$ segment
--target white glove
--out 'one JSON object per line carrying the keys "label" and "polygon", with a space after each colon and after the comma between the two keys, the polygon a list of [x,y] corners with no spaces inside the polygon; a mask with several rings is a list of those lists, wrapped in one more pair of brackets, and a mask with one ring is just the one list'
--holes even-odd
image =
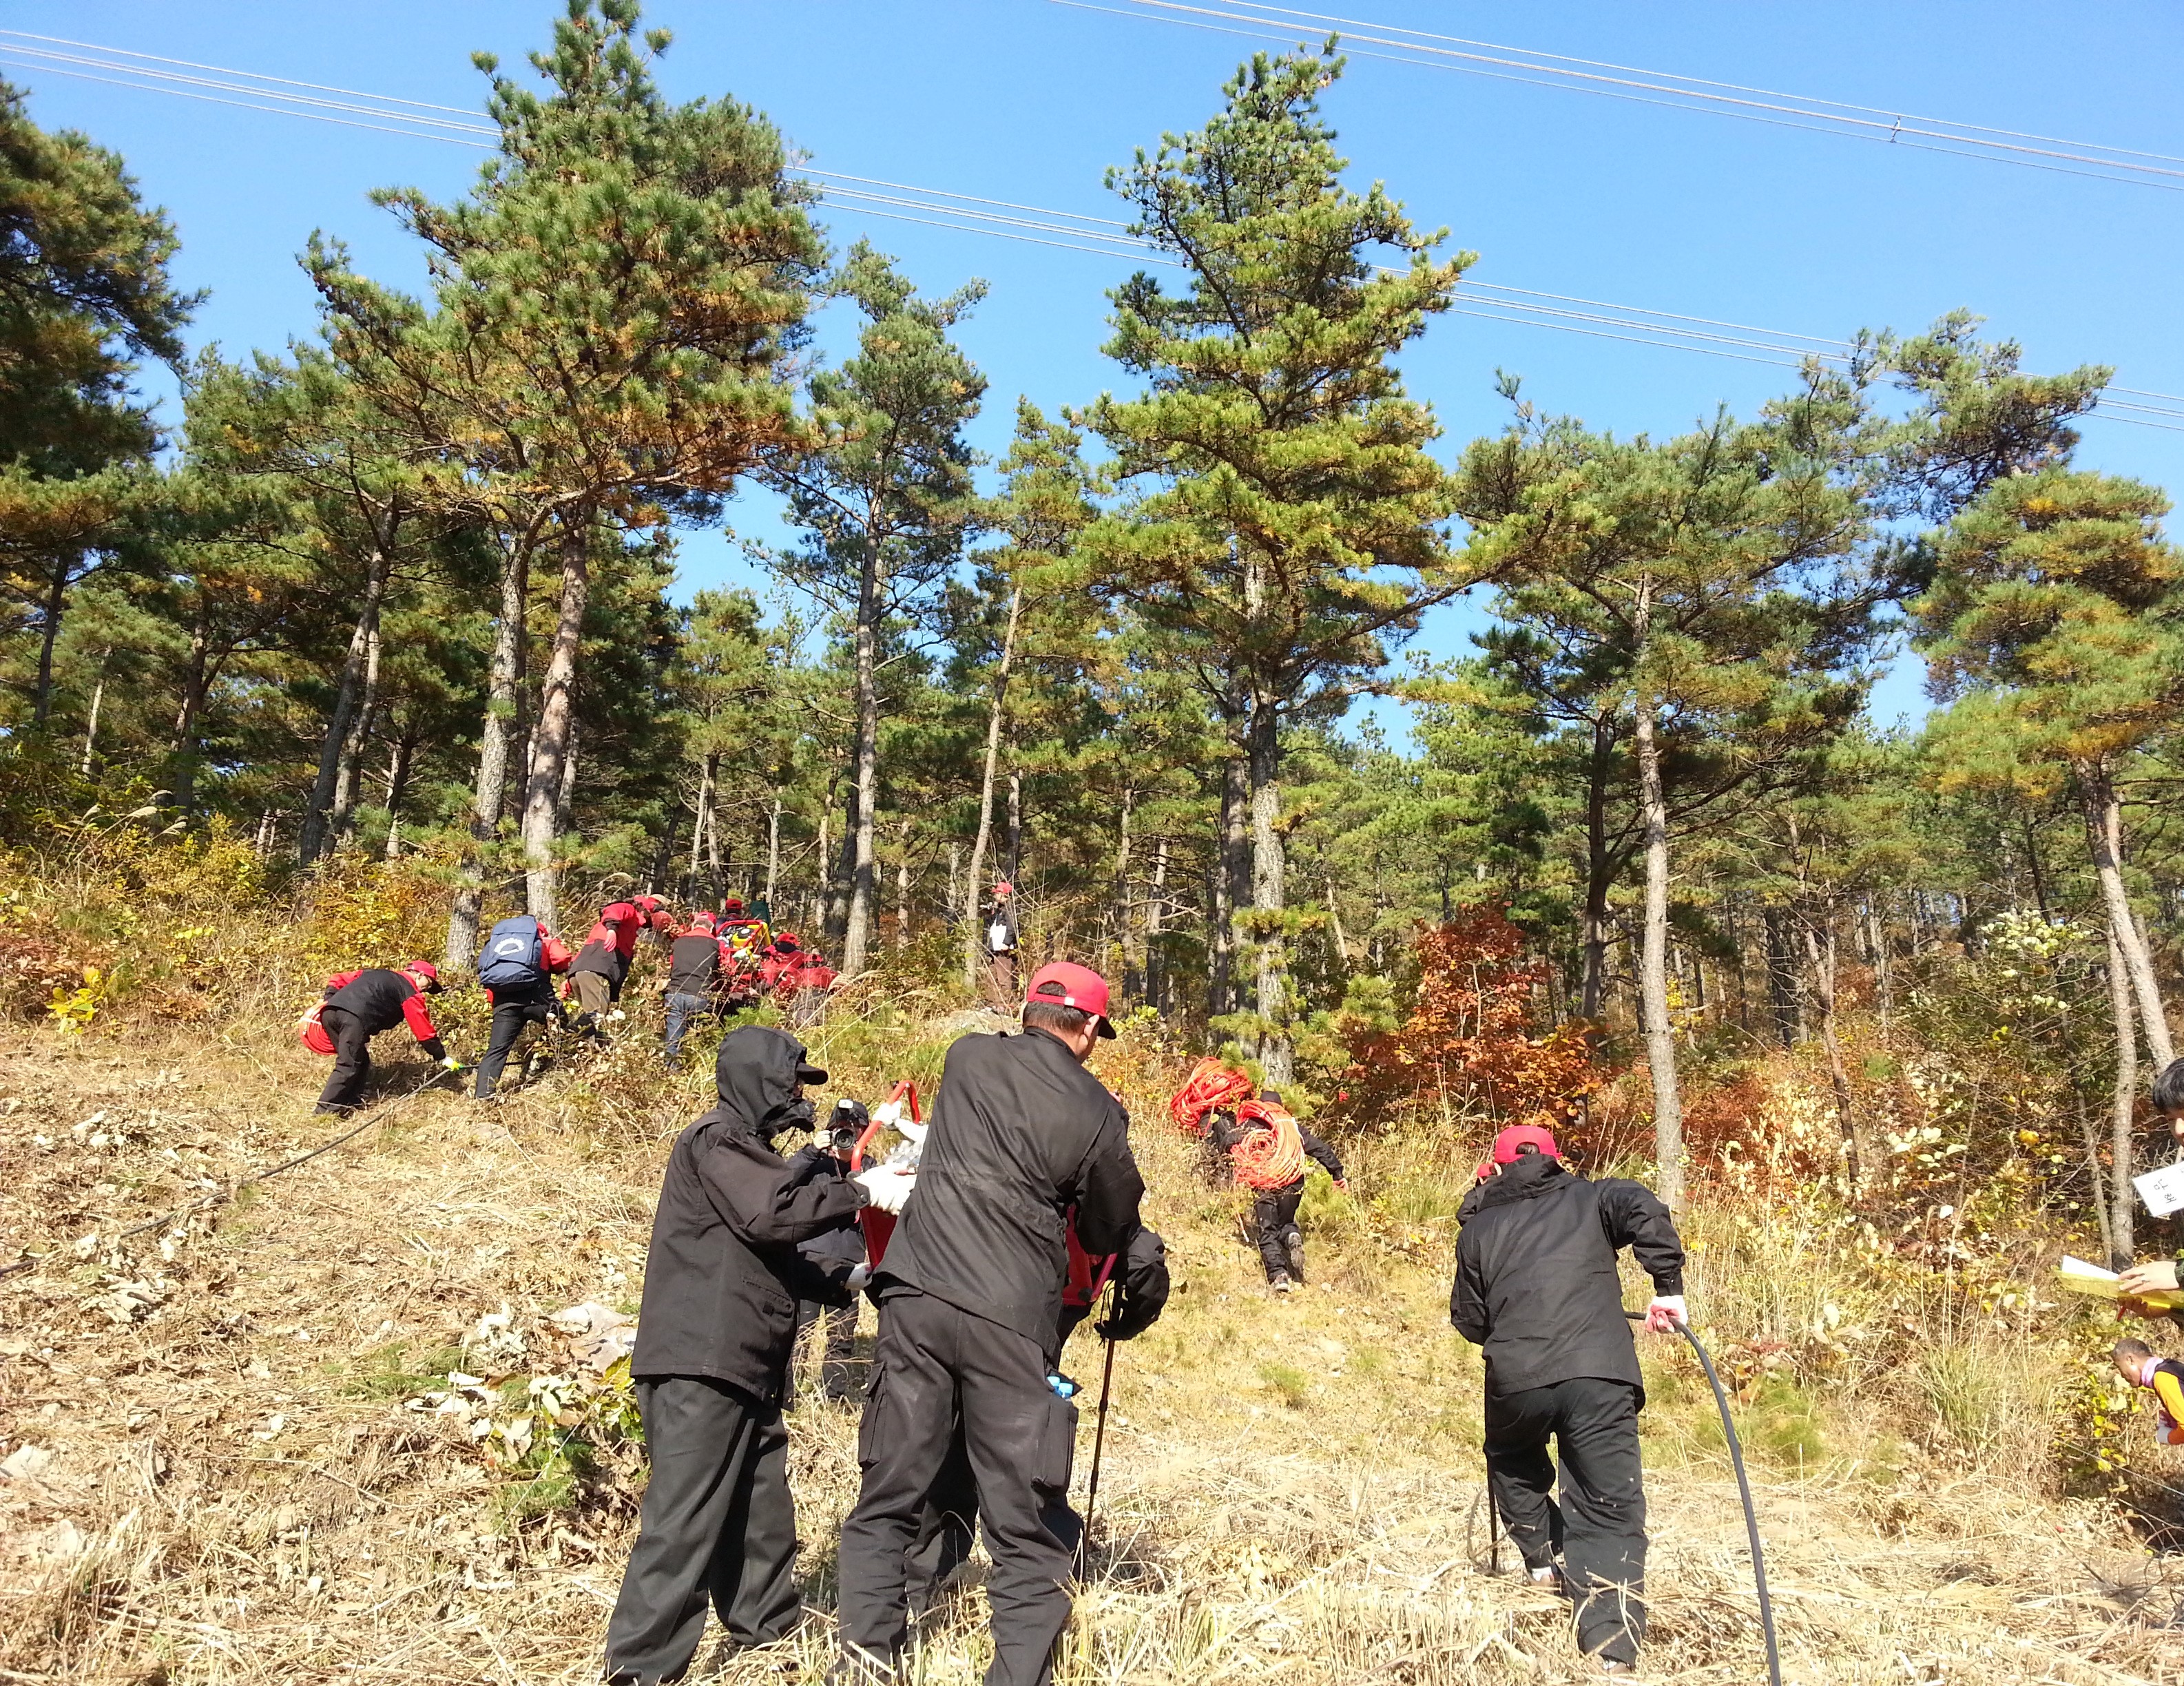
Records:
{"label": "white glove", "polygon": [[850,1179],[863,1189],[871,1205],[892,1215],[900,1215],[914,1188],[914,1173],[887,1166],[879,1166],[861,1172]]}
{"label": "white glove", "polygon": [[1673,1333],[1678,1325],[1687,1323],[1685,1299],[1683,1295],[1666,1295],[1656,1294],[1649,1303],[1645,1319],[1645,1327],[1652,1333]]}
{"label": "white glove", "polygon": [[884,1127],[898,1126],[903,1110],[903,1104],[899,1101],[889,1101],[874,1107],[870,1115],[873,1121]]}
{"label": "white glove", "polygon": [[869,1264],[861,1262],[853,1266],[848,1276],[845,1285],[848,1292],[855,1294],[861,1291],[871,1280],[872,1270]]}
{"label": "white glove", "polygon": [[895,1127],[906,1141],[921,1148],[927,1136],[928,1127],[928,1123],[905,1116],[895,1120]]}

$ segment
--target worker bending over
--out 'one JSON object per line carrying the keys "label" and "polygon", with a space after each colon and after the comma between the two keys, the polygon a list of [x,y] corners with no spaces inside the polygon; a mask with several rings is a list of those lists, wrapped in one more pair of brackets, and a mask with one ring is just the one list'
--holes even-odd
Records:
{"label": "worker bending over", "polygon": [[335,1063],[315,1110],[319,1114],[346,1115],[361,1103],[370,1071],[369,1043],[373,1037],[405,1021],[423,1051],[448,1071],[460,1071],[461,1064],[448,1054],[430,1016],[423,995],[441,992],[436,967],[421,960],[398,969],[370,968],[338,975],[327,981],[318,1022],[332,1046]]}
{"label": "worker bending over", "polygon": [[2129,1338],[2117,1341],[2111,1354],[2117,1369],[2128,1385],[2153,1393],[2156,1418],[2155,1434],[2158,1443],[2166,1446],[2184,1445],[2184,1365],[2174,1360],[2159,1358],[2145,1342]]}
{"label": "worker bending over", "polygon": [[[1646,1319],[1648,1329],[1668,1330],[1684,1320],[1684,1250],[1665,1207],[1652,1192],[1628,1179],[1588,1180],[1565,1169],[1549,1131],[1523,1126],[1502,1131],[1492,1147],[1492,1171],[1463,1199],[1451,1310],[1454,1327],[1483,1350],[1485,1366],[1485,1452],[1491,1496],[1535,1583],[1559,1587],[1573,1601],[1578,1645],[1612,1674],[1633,1671],[1644,1628],[1643,1583],[1646,1541],[1637,1419],[1645,1397],[1632,1335],[1621,1304],[1616,1255],[1628,1245],[1656,1288]],[[1560,1505],[1550,1496],[1557,1472],[1546,1451],[1552,1436],[1560,1461]]]}

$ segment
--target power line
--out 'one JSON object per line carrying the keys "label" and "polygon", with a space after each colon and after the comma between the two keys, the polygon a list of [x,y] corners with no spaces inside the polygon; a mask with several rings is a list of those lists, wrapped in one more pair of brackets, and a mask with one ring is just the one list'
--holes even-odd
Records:
{"label": "power line", "polygon": [[[2163,154],[2135,153],[2093,142],[2064,142],[2059,145],[2092,148],[2090,152],[2064,152],[1958,132],[1975,125],[1919,126],[1937,120],[1898,115],[1891,123],[1810,109],[1840,103],[1817,101],[1797,106],[1703,92],[1703,87],[1637,79],[1674,74],[1639,70],[1628,76],[1607,75],[1533,61],[1547,54],[1518,59],[1434,46],[1430,41],[1354,32],[1345,39],[1396,50],[1394,53],[1359,53],[1360,57],[1388,58],[1421,67],[1446,70],[1786,126],[2173,192],[2184,192],[2184,171],[2128,161],[2136,157],[2184,164]],[[1054,3],[1233,34],[1290,38],[1295,29],[1279,18],[1228,5],[1193,5],[1179,0],[1124,0],[1122,7],[1095,5],[1085,0],[1051,0]],[[1256,25],[1256,31],[1222,27],[1236,24]],[[1220,19],[1220,24],[1199,24],[1195,19]],[[1502,53],[1529,53],[1529,49],[1504,48]]]}
{"label": "power line", "polygon": [[[466,136],[499,135],[490,125],[448,123],[388,108],[426,103],[71,42],[25,36],[209,72],[210,77],[180,77],[134,65],[0,44],[0,62],[130,88],[487,150],[491,143]],[[1451,311],[1474,318],[1785,368],[1797,368],[1810,359],[1841,363],[1852,342],[1467,278]],[[1166,267],[1184,268],[1115,219],[800,165],[794,172],[819,180],[822,197],[861,214]],[[2159,401],[2151,405],[2111,398],[2090,414],[2130,425],[2184,432],[2184,397],[2112,387],[2108,392]],[[362,107],[285,94],[223,76],[274,81],[373,103]],[[122,73],[122,77],[99,75],[70,65],[91,65]],[[387,125],[354,120],[362,114],[388,118]],[[42,62],[10,58],[9,53],[37,54]],[[1026,214],[1006,216],[980,206]]]}
{"label": "power line", "polygon": [[1508,53],[1523,53],[1532,58],[1664,78],[1693,85],[1865,113],[1877,116],[1936,124],[1947,128],[2064,145],[2090,147],[2103,152],[2184,164],[2184,158],[1973,124],[1809,96],[1661,71],[1440,34],[1401,26],[1303,12],[1255,0],[1258,9],[1322,22],[1393,30],[1399,34]]}

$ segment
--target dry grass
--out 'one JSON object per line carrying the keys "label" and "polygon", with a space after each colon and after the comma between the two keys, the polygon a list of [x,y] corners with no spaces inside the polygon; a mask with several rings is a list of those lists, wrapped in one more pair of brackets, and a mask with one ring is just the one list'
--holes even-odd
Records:
{"label": "dry grass", "polygon": [[[456,1425],[403,1405],[481,1315],[506,1305],[545,1357],[544,1315],[580,1298],[633,1305],[660,1158],[702,1099],[702,1078],[660,1084],[641,1040],[489,1112],[437,1093],[189,1232],[109,1247],[117,1228],[321,1138],[307,1110],[324,1067],[292,1048],[278,1022],[262,1036],[190,1030],[66,1049],[40,1032],[0,1043],[0,1262],[27,1248],[48,1256],[0,1286],[0,1457],[32,1445],[52,1461],[0,1488],[0,1682],[588,1681],[633,1524],[635,1457],[606,1461],[559,1507],[527,1518]],[[1354,1184],[1384,1193],[1371,1210],[1315,1193],[1312,1285],[1284,1303],[1266,1298],[1226,1193],[1209,1188],[1153,1103],[1168,1070],[1160,1049],[1128,1041],[1101,1058],[1131,1102],[1158,1225],[1172,1238],[1178,1288],[1168,1317],[1120,1358],[1095,1561],[1060,1674],[1066,1683],[1552,1681],[1585,1677],[1558,1604],[1477,1568],[1479,1366],[1445,1322],[1448,1189],[1393,1158],[1363,1155]],[[1755,1388],[1749,1418],[1789,1679],[2178,1681],[2184,1646],[2159,1626],[2184,1591],[2104,1505],[2052,1499],[2039,1463],[2040,1379],[1996,1402],[1992,1349],[1971,1369],[1865,1376],[1844,1405]],[[1652,1676],[1729,1683],[1762,1678],[1740,1517],[1702,1385],[1675,1352],[1652,1355]],[[812,1619],[781,1655],[703,1660],[725,1681],[818,1680],[830,1650],[833,1533],[855,1488],[851,1415],[810,1401],[792,1419]],[[931,1063],[941,1040],[878,1001],[827,1033],[837,1077],[865,1094],[902,1061]],[[1825,1260],[1769,1287],[1730,1267],[1724,1243],[1704,1288],[1786,1333],[1817,1316]],[[926,1629],[917,1678],[967,1686],[984,1664],[976,1590]],[[1080,1343],[1067,1362],[1089,1377],[1097,1355]]]}

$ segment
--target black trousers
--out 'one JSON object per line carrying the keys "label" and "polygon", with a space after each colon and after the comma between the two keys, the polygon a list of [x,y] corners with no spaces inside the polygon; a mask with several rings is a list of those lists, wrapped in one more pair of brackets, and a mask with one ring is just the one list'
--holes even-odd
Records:
{"label": "black trousers", "polygon": [[994,1653],[985,1686],[1045,1686],[1051,1678],[1053,1648],[1070,1614],[1072,1561],[1081,1525],[1066,1502],[1078,1411],[1045,1384],[1047,1359],[1041,1343],[922,1294],[900,1290],[882,1302],[875,1373],[859,1433],[861,1494],[844,1525],[838,1561],[841,1639],[882,1660],[893,1660],[906,1644],[908,1558],[960,1422],[993,1568],[988,1584]]}
{"label": "black trousers", "polygon": [[[1582,1652],[1635,1663],[1646,1620],[1642,1597],[1646,1541],[1638,1426],[1639,1390],[1628,1382],[1583,1377],[1517,1393],[1486,1394],[1485,1452],[1490,1483],[1503,1522],[1529,1567],[1546,1566],[1561,1551],[1565,1586],[1574,1603],[1578,1642]],[[1552,1435],[1560,1462],[1560,1505],[1550,1496],[1557,1472],[1546,1450]]]}
{"label": "black trousers", "polygon": [[344,1010],[329,1008],[321,1014],[321,1025],[335,1045],[334,1066],[316,1105],[319,1111],[349,1112],[360,1105],[370,1071],[369,1049],[371,1033],[358,1016]]}
{"label": "black trousers", "polygon": [[610,1621],[606,1649],[607,1678],[647,1685],[679,1678],[688,1668],[702,1640],[708,1599],[731,1638],[744,1646],[768,1644],[785,1637],[797,1626],[802,1606],[794,1578],[795,1517],[787,1472],[788,1439],[778,1411],[711,1378],[670,1377],[639,1380],[637,1388],[651,1466],[637,1539]]}
{"label": "black trousers", "polygon": [[504,993],[496,995],[488,1049],[479,1065],[473,1090],[476,1099],[491,1099],[508,1060],[529,1024],[546,1024],[559,1011],[549,983],[541,992],[514,998]]}
{"label": "black trousers", "polygon": [[861,1301],[854,1300],[847,1306],[833,1307],[814,1301],[799,1301],[797,1311],[797,1339],[800,1345],[806,1330],[817,1322],[822,1328],[821,1386],[828,1399],[846,1401],[861,1393],[864,1368],[854,1356]]}
{"label": "black trousers", "polygon": [[914,1616],[931,1608],[940,1594],[944,1583],[971,1556],[978,1512],[978,1488],[959,1420],[938,1476],[928,1493],[906,1561],[907,1608]]}
{"label": "black trousers", "polygon": [[[1302,1178],[1279,1190],[1260,1193],[1254,1204],[1254,1223],[1259,1252],[1269,1282],[1279,1273],[1301,1280],[1301,1231],[1295,1219],[1305,1187]],[[1295,1259],[1290,1244],[1295,1239]]]}

